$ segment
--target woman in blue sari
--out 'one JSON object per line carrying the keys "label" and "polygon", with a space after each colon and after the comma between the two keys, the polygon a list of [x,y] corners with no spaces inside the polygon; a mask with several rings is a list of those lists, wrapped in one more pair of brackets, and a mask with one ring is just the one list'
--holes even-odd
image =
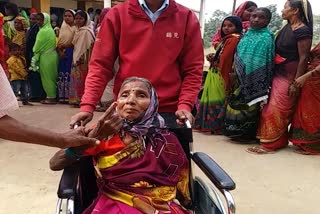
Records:
{"label": "woman in blue sari", "polygon": [[59,36],[57,48],[59,55],[59,65],[58,88],[58,94],[59,102],[68,103],[69,93],[70,74],[71,70],[73,55],[73,46],[72,42],[76,29],[76,25],[75,27],[74,20],[75,12],[72,10],[64,10],[64,20],[62,24],[59,32]]}

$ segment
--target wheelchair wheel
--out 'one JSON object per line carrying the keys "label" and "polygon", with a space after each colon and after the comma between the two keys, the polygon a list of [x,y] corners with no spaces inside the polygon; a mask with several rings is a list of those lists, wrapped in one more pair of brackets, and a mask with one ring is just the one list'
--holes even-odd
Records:
{"label": "wheelchair wheel", "polygon": [[195,214],[226,214],[226,212],[223,206],[223,204],[219,196],[215,190],[211,185],[211,187],[200,178],[196,176],[194,180],[194,194],[195,210]]}

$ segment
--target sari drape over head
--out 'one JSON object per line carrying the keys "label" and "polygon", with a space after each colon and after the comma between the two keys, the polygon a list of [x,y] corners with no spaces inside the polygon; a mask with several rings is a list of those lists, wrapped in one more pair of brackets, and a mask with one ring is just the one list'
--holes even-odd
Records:
{"label": "sari drape over head", "polygon": [[74,36],[72,43],[74,45],[73,62],[76,65],[80,58],[84,56],[85,57],[84,61],[87,61],[90,56],[89,55],[88,57],[86,53],[91,49],[95,39],[94,33],[93,31],[91,22],[89,18],[89,15],[87,13],[88,18],[87,21],[84,26],[77,29]]}
{"label": "sari drape over head", "polygon": [[[57,46],[71,46],[72,44],[72,43],[76,29],[76,27],[75,25],[71,26],[64,21],[63,22],[59,31],[59,37]],[[75,11],[69,9],[65,11],[66,13],[66,11],[70,12],[74,15],[75,15]]]}
{"label": "sari drape over head", "polygon": [[[71,26],[64,21],[63,22],[59,32],[58,44],[57,45],[60,57],[59,58],[59,64],[58,87],[58,92],[59,102],[63,102],[64,103],[68,102],[69,97],[70,79],[70,74],[72,65],[73,57],[73,46],[72,42],[75,34],[76,28],[75,24]],[[65,10],[65,12],[63,13],[70,12],[74,17],[75,13],[73,10],[69,9],[70,10]]]}
{"label": "sari drape over head", "polygon": [[58,64],[58,56],[56,50],[56,41],[55,34],[51,26],[50,17],[47,13],[43,13],[44,17],[44,21],[43,26],[41,26],[37,35],[35,43],[33,49],[34,55],[31,61],[31,69],[34,71],[39,71],[40,73],[42,84],[48,98],[56,98],[56,87]]}
{"label": "sari drape over head", "polygon": [[14,20],[21,21],[22,24],[24,29],[21,31],[19,31],[15,30],[14,37],[13,35],[12,42],[19,45],[20,46],[25,47],[26,43],[26,31],[29,25],[28,24],[25,18],[21,16],[19,16]]}
{"label": "sari drape over head", "polygon": [[84,93],[85,81],[87,76],[88,70],[88,66],[91,55],[92,48],[95,40],[94,32],[93,31],[91,22],[87,13],[87,21],[84,26],[77,29],[75,33],[74,38],[72,42],[74,46],[73,55],[73,63],[70,77],[69,98],[69,104],[75,105],[79,105],[82,97]]}
{"label": "sari drape over head", "polygon": [[[91,154],[95,153],[94,160],[96,166],[98,181],[98,185],[100,190],[97,198],[93,203],[83,214],[104,214],[111,213],[128,214],[150,214],[157,213],[161,214],[168,213],[184,214],[189,213],[179,203],[176,198],[178,190],[183,197],[182,203],[188,204],[190,201],[189,186],[189,176],[188,161],[184,152],[177,138],[171,133],[165,129],[163,118],[157,113],[158,103],[157,96],[153,88],[151,90],[151,102],[148,108],[142,117],[134,121],[125,121],[124,125],[119,134],[114,135],[107,143],[110,149],[91,151]],[[122,142],[121,138],[125,133],[135,137],[135,141],[127,145]]]}

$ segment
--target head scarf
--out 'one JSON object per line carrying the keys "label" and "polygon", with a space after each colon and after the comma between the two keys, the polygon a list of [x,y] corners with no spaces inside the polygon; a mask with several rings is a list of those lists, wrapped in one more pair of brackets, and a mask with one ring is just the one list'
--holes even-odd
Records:
{"label": "head scarf", "polygon": [[28,16],[25,10],[21,10],[20,13],[20,14],[24,19],[25,17],[26,22],[28,26],[30,25],[30,21]]}
{"label": "head scarf", "polygon": [[309,1],[307,0],[301,0],[302,7],[304,16],[305,16],[307,26],[311,28],[312,30],[313,28],[313,15],[311,5]]}
{"label": "head scarf", "polygon": [[[72,45],[72,43],[76,29],[76,27],[75,25],[71,26],[64,21],[63,22],[60,29],[59,34],[58,46],[60,45],[64,46],[68,46]],[[74,18],[76,12],[70,9],[69,10],[65,10],[64,13],[66,12],[70,12],[73,16]]]}
{"label": "head scarf", "polygon": [[18,18],[17,16],[15,20],[21,21],[23,26],[24,30],[28,30],[27,29],[29,26],[27,21],[24,17],[20,16],[18,16]]}
{"label": "head scarf", "polygon": [[26,21],[22,16],[17,16],[19,17],[16,17],[15,21],[21,21],[23,26],[23,29],[25,30],[19,31],[15,30],[15,33],[12,39],[12,42],[18,44],[20,46],[24,46],[26,43],[26,31],[28,27],[28,25]]}
{"label": "head scarf", "polygon": [[30,10],[30,14],[34,13],[38,13],[36,9],[35,8],[31,8]]}
{"label": "head scarf", "polygon": [[165,122],[163,118],[158,113],[158,105],[159,107],[158,97],[156,92],[149,81],[143,78],[131,77],[124,81],[121,88],[125,85],[130,82],[137,81],[143,82],[150,85],[149,91],[150,97],[150,103],[148,108],[142,116],[135,121],[131,121],[125,120],[121,132],[122,134],[127,133],[132,136],[142,141],[145,136],[147,139],[155,148],[155,140],[156,138],[160,140],[165,140],[162,136],[161,132],[165,127]]}
{"label": "head scarf", "polygon": [[93,30],[91,21],[88,13],[85,12],[87,19],[85,25],[77,29],[74,36],[72,43],[74,45],[73,62],[73,63],[77,63],[77,62],[81,57],[84,54],[89,50],[94,42],[95,38]]}
{"label": "head scarf", "polygon": [[39,69],[36,65],[37,63],[40,59],[40,55],[43,53],[53,51],[56,49],[56,37],[54,31],[51,26],[50,20],[50,16],[46,13],[42,13],[44,17],[44,21],[43,25],[39,28],[39,31],[36,38],[36,41],[33,47],[33,51],[34,55],[31,61],[31,70],[35,71]]}
{"label": "head scarf", "polygon": [[257,6],[254,2],[250,1],[245,1],[244,3],[240,4],[234,12],[233,15],[236,16],[240,17],[242,20],[242,16],[245,10],[249,8],[248,6],[250,5],[253,6]]}
{"label": "head scarf", "polygon": [[236,16],[229,16],[225,18],[222,23],[220,31],[221,32],[221,36],[222,38],[226,35],[223,32],[223,28],[222,30],[224,22],[227,20],[234,24],[236,28],[236,32],[234,33],[237,33],[242,34],[243,30],[242,22],[241,21],[240,17]]}

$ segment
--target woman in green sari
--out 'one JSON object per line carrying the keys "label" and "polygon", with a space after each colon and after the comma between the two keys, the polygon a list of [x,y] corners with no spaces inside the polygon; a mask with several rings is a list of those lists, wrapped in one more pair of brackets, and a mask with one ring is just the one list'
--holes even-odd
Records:
{"label": "woman in green sari", "polygon": [[261,104],[267,101],[272,78],[272,72],[274,64],[274,35],[267,27],[271,19],[271,12],[266,8],[258,8],[251,14],[250,23],[250,27],[248,31],[240,41],[235,54],[234,64],[236,73],[237,80],[234,86],[235,89],[233,93],[228,99],[228,103],[226,111],[224,134],[236,141],[250,141],[256,139],[256,131],[259,118],[260,108]]}
{"label": "woman in green sari", "polygon": [[55,104],[56,102],[58,67],[58,55],[56,51],[56,37],[54,32],[51,26],[50,17],[47,13],[38,13],[37,16],[37,21],[40,29],[37,35],[35,44],[33,48],[34,55],[31,61],[31,70],[40,72],[41,79],[43,87],[46,93],[46,99],[40,103],[47,104]]}

